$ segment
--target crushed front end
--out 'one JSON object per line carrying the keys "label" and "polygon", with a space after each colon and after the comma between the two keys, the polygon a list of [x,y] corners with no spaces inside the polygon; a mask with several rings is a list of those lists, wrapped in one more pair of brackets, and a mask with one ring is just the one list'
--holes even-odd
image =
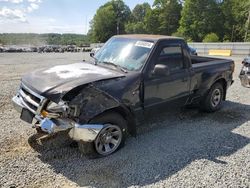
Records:
{"label": "crushed front end", "polygon": [[75,106],[72,106],[66,102],[62,101],[58,103],[53,102],[46,98],[33,91],[33,90],[22,83],[16,95],[12,98],[13,104],[15,108],[20,114],[20,118],[24,121],[28,123],[33,125],[33,127],[39,129],[48,134],[52,134],[67,130],[69,130],[69,135],[73,140],[78,141],[92,142],[96,137],[100,131],[103,127],[103,125],[91,124],[79,124],[75,118],[79,115]]}

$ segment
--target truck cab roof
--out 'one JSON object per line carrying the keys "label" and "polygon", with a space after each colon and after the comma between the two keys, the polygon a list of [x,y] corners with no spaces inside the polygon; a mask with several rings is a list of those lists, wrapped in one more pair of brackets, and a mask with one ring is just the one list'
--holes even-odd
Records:
{"label": "truck cab roof", "polygon": [[148,40],[156,42],[160,40],[169,39],[167,40],[171,39],[174,39],[183,40],[183,38],[171,36],[159,35],[155,35],[139,34],[125,34],[123,35],[116,35],[113,37],[122,38],[128,38],[135,39]]}

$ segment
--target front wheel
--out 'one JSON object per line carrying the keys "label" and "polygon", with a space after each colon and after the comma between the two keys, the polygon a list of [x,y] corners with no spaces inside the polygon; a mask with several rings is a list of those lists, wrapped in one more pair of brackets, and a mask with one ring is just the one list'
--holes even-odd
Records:
{"label": "front wheel", "polygon": [[221,83],[215,83],[211,88],[207,94],[201,102],[201,109],[204,111],[209,112],[213,112],[219,110],[221,108],[224,95],[225,92],[224,91],[223,87]]}
{"label": "front wheel", "polygon": [[101,157],[109,155],[115,152],[124,146],[125,141],[127,133],[127,123],[125,119],[119,114],[114,112],[109,112],[101,115],[97,117],[90,121],[90,123],[95,124],[103,124],[104,126],[102,130],[99,133],[93,143],[86,143],[80,142],[78,143],[79,149],[83,153],[87,154],[88,157],[93,158]]}
{"label": "front wheel", "polygon": [[101,155],[105,156],[110,154],[116,151],[119,147],[123,139],[123,136],[121,128],[117,125],[113,124],[106,124],[99,134],[94,142],[96,152]]}

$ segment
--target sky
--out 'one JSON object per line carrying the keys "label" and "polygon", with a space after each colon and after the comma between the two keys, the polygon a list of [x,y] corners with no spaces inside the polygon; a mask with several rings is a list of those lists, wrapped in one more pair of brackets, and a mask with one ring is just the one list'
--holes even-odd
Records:
{"label": "sky", "polygon": [[[89,28],[89,23],[95,14],[96,10],[102,5],[109,1],[105,0],[40,0],[0,0],[0,33],[69,33],[86,34]],[[151,5],[153,4],[153,0],[123,0],[132,10],[137,3],[138,4],[145,2],[147,2]]]}

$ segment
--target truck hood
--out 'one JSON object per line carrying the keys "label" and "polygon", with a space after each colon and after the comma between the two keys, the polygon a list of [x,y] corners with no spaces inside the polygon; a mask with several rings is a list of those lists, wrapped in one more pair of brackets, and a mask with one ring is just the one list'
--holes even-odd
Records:
{"label": "truck hood", "polygon": [[22,79],[22,83],[34,91],[43,96],[55,102],[59,102],[62,97],[69,91],[79,86],[80,86],[98,81],[103,80],[121,77],[125,76],[124,74],[114,70],[91,64],[92,63],[81,62],[83,63],[78,63],[66,65],[60,65],[47,69],[43,69],[32,72],[26,75]]}

